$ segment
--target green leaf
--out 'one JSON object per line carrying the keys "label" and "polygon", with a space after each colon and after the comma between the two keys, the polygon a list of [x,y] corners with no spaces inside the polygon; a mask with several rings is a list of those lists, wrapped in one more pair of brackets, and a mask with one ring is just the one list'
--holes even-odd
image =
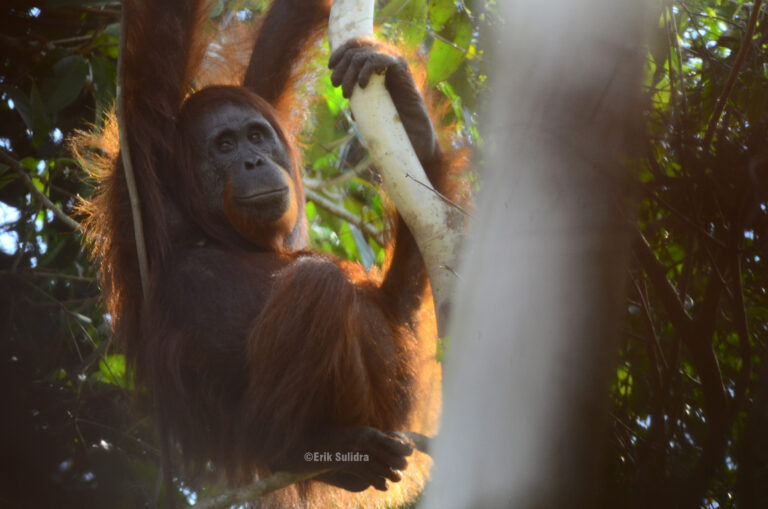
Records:
{"label": "green leaf", "polygon": [[119,23],[114,23],[109,25],[98,35],[93,40],[92,44],[99,47],[100,53],[104,54],[115,64],[118,58],[120,26]]}
{"label": "green leaf", "polygon": [[458,119],[462,119],[464,115],[464,109],[461,96],[459,96],[451,85],[447,82],[444,81],[439,83],[437,88],[449,99],[454,116]]}
{"label": "green leaf", "polygon": [[620,366],[617,370],[618,388],[619,393],[623,396],[627,396],[631,394],[633,383],[633,377],[629,372],[628,368],[624,366]]}
{"label": "green leaf", "polygon": [[428,0],[394,0],[383,7],[376,17],[376,24],[385,28],[382,32],[387,38],[392,37],[400,48],[415,48],[422,40],[426,32],[426,21],[428,13]]}
{"label": "green leaf", "polygon": [[18,178],[17,174],[15,172],[13,173],[9,173],[8,175],[4,175],[0,176],[0,189],[2,189]]}
{"label": "green leaf", "polygon": [[[31,179],[36,189],[43,195],[47,195],[46,190],[46,186],[44,182],[38,177],[34,175],[30,175]],[[44,210],[41,210],[41,213],[44,213]]]}
{"label": "green leaf", "polygon": [[433,86],[451,76],[462,64],[466,59],[466,52],[470,47],[474,30],[471,21],[466,13],[462,12],[452,17],[445,30],[441,31],[440,36],[435,39],[427,64],[428,82]]}
{"label": "green leaf", "polygon": [[16,87],[0,84],[0,91],[8,96],[14,103],[14,108],[19,114],[27,127],[30,131],[34,131],[34,118],[31,104],[27,95]]}
{"label": "green leaf", "polygon": [[66,242],[62,241],[62,237],[57,235],[51,235],[48,244],[48,250],[39,258],[38,265],[41,268],[50,266],[55,260],[58,255],[68,246]]}
{"label": "green leaf", "polygon": [[211,9],[209,13],[209,17],[213,19],[218,18],[222,14],[227,3],[226,0],[216,0]]}
{"label": "green leaf", "polygon": [[99,363],[99,371],[93,375],[96,379],[108,384],[115,385],[124,388],[129,388],[128,379],[126,375],[125,355],[119,354],[114,355],[106,355]]}
{"label": "green leaf", "polygon": [[427,0],[393,0],[383,7],[377,15],[378,21],[390,21],[392,18],[405,19],[418,22],[423,21],[427,13]]}
{"label": "green leaf", "polygon": [[99,120],[103,117],[104,112],[110,108],[115,98],[116,70],[117,70],[115,62],[109,59],[97,56],[92,56],[90,62],[93,79],[94,96],[97,104],[98,109],[96,119]]}
{"label": "green leaf", "polygon": [[338,236],[344,251],[345,258],[349,260],[359,260],[360,258],[354,236],[351,231],[349,223],[344,221]]}
{"label": "green leaf", "polygon": [[89,69],[88,62],[82,57],[78,55],[70,55],[59,60],[52,68],[53,75],[44,80],[42,87],[43,94],[45,97],[45,107],[50,112],[55,112],[60,110],[72,103],[78,98],[83,88]]}
{"label": "green leaf", "polygon": [[307,219],[307,221],[311,223],[317,216],[317,212],[315,204],[311,201],[307,201],[305,205],[305,211]]}
{"label": "green leaf", "polygon": [[33,84],[30,96],[30,103],[33,125],[32,129],[33,133],[33,139],[32,143],[34,147],[38,147],[47,137],[50,130],[50,119],[37,87]]}
{"label": "green leaf", "polygon": [[434,30],[438,32],[444,29],[446,24],[453,15],[457,13],[456,3],[455,0],[436,0],[431,2],[429,8],[429,16],[431,25]]}
{"label": "green leaf", "polygon": [[348,107],[349,100],[343,97],[342,88],[333,86],[330,79],[330,74],[326,74],[320,81],[318,87],[327,104],[327,107],[332,116],[336,116],[344,109]]}
{"label": "green leaf", "polygon": [[36,174],[36,167],[38,163],[38,160],[32,157],[26,157],[20,160],[21,165],[27,169],[31,174]]}
{"label": "green leaf", "polygon": [[376,263],[376,256],[373,250],[366,240],[364,235],[360,229],[355,225],[349,224],[349,229],[353,237],[361,262],[367,271]]}

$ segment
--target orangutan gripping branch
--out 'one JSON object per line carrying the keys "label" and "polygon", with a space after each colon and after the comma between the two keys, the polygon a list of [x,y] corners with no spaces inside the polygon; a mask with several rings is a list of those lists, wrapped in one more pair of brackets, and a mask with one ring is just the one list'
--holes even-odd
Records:
{"label": "orangutan gripping branch", "polygon": [[[286,113],[293,107],[291,89],[293,65],[327,22],[329,4],[324,1],[276,1],[264,20],[241,86],[214,85],[192,93],[191,84],[206,49],[199,33],[208,13],[205,1],[126,0],[125,121],[142,205],[150,267],[148,298],[142,299],[128,197],[121,166],[116,158],[99,176],[98,192],[84,207],[89,216],[86,223],[101,270],[115,335],[124,345],[137,382],[151,394],[159,423],[179,447],[184,464],[192,470],[210,465],[235,485],[278,470],[330,470],[315,481],[278,495],[276,503],[352,505],[366,501],[346,492],[385,490],[384,504],[413,499],[423,483],[428,459],[417,455],[397,431],[431,432],[439,402],[439,369],[435,360],[434,315],[422,308],[428,284],[424,266],[411,234],[398,217],[384,277],[371,278],[361,266],[308,250],[300,155]],[[450,197],[447,175],[452,161],[440,148],[428,112],[405,61],[390,49],[366,39],[345,44],[331,56],[332,80],[348,96],[356,83],[364,87],[372,73],[386,73],[386,83],[411,141],[433,185]]]}

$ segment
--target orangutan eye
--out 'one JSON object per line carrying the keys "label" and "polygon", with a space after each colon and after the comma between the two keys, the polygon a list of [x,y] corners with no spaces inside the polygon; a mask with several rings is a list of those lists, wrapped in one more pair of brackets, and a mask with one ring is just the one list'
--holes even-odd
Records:
{"label": "orangutan eye", "polygon": [[215,142],[215,146],[217,151],[223,153],[231,152],[236,146],[234,139],[231,134],[225,133],[216,138]]}
{"label": "orangutan eye", "polygon": [[259,143],[263,140],[263,135],[261,131],[257,129],[253,128],[250,128],[248,134],[248,140],[253,143]]}

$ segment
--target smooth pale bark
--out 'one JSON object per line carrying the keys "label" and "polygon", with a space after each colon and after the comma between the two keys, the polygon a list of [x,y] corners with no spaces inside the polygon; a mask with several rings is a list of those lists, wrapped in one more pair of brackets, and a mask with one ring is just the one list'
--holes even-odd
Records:
{"label": "smooth pale bark", "polygon": [[600,490],[598,466],[607,432],[606,405],[617,337],[632,218],[626,175],[633,142],[639,142],[639,101],[643,50],[644,1],[640,0],[554,0],[547,2],[508,0],[497,4],[504,22],[494,40],[502,44],[491,48],[491,105],[484,126],[488,165],[481,177],[482,186],[460,267],[445,370],[445,392],[442,428],[433,448],[435,467],[424,497],[424,509],[476,508],[593,507]]}
{"label": "smooth pale bark", "polygon": [[[373,162],[381,174],[387,191],[398,211],[412,232],[422,254],[430,278],[439,324],[445,323],[448,308],[447,304],[456,279],[455,265],[462,232],[462,221],[455,219],[458,212],[439,197],[434,191],[413,149],[391,98],[384,85],[384,76],[374,75],[364,90],[356,86],[350,100],[350,106]],[[329,29],[329,39],[331,52],[350,39],[373,36],[373,0],[335,0],[331,10]]]}

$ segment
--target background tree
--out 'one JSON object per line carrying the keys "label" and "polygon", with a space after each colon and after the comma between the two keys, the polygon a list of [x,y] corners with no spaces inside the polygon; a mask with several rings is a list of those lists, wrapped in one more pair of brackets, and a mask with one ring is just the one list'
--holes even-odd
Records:
{"label": "background tree", "polygon": [[[768,345],[767,269],[764,260],[768,232],[768,11],[760,0],[651,1],[654,22],[648,39],[644,82],[646,135],[642,138],[642,156],[625,163],[639,190],[638,216],[626,218],[634,224],[634,251],[627,277],[626,312],[613,382],[605,392],[613,401],[600,496],[606,506],[766,507],[768,497],[768,368],[764,362]],[[167,502],[158,476],[160,462],[151,423],[131,406],[133,387],[125,374],[122,354],[108,345],[109,317],[104,315],[94,271],[81,252],[81,239],[64,216],[71,215],[78,195],[91,192],[65,143],[75,130],[99,126],[113,103],[120,3],[106,0],[7,0],[0,12],[0,373],[1,505],[20,507],[134,507]],[[376,188],[378,181],[348,115],[347,103],[331,85],[324,64],[326,52],[307,64],[314,76],[303,84],[319,97],[310,112],[303,112],[308,150],[304,153],[312,245],[371,266],[382,261],[382,200]],[[497,44],[492,39],[476,44],[490,23],[506,27],[497,17],[495,1],[395,0],[380,2],[377,17],[380,35],[412,48],[413,58],[425,61],[425,79],[441,92],[454,136],[449,142],[473,146],[480,172],[484,162],[474,116],[486,82],[485,53]],[[211,16],[211,28],[219,27],[214,55],[265,9],[261,0],[220,0]],[[178,479],[174,496],[182,504],[210,494],[210,487],[191,489]],[[518,49],[536,55],[539,48],[526,46]],[[515,179],[515,166],[511,160],[506,173]]]}
{"label": "background tree", "polygon": [[662,3],[650,41],[645,83],[648,99],[645,156],[633,170],[642,188],[633,257],[629,275],[628,305],[617,376],[612,392],[614,401],[611,465],[611,495],[617,502],[645,507],[666,504],[672,507],[765,507],[768,502],[768,412],[768,370],[764,361],[768,345],[765,249],[768,239],[768,12],[762,2],[693,1]]}

